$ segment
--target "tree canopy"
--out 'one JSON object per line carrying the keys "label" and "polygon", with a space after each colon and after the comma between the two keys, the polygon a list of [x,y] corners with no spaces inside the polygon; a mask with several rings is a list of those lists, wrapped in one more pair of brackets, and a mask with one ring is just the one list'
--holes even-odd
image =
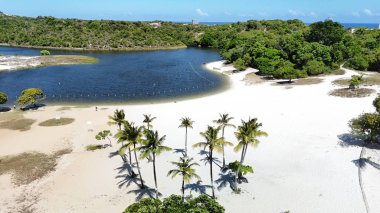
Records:
{"label": "tree canopy", "polygon": [[6,94],[2,92],[0,92],[0,104],[5,104],[8,100],[8,98]]}
{"label": "tree canopy", "polygon": [[145,198],[129,206],[123,213],[148,213],[152,212],[161,213],[176,213],[181,212],[214,213],[224,213],[225,211],[223,207],[216,201],[212,199],[206,195],[201,195],[195,198],[182,201],[181,196],[176,195],[172,195],[162,201],[158,199]]}
{"label": "tree canopy", "polygon": [[22,91],[21,96],[17,99],[16,103],[23,107],[31,105],[35,105],[44,100],[44,93],[41,89],[37,88],[30,88]]}

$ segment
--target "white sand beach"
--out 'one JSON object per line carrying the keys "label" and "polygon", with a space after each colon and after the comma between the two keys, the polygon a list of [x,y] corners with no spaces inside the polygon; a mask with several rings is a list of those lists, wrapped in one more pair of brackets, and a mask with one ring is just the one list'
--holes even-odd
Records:
{"label": "white sand beach", "polygon": [[[261,139],[261,144],[256,148],[249,147],[245,163],[253,166],[254,174],[247,175],[249,183],[240,184],[241,194],[233,193],[226,178],[215,165],[214,171],[217,201],[229,212],[253,212],[268,213],[289,211],[293,213],[335,212],[356,213],[366,212],[359,183],[358,168],[353,162],[359,158],[361,147],[350,145],[341,141],[348,138],[349,129],[347,122],[361,113],[375,111],[371,104],[376,94],[363,98],[341,98],[328,95],[329,91],[335,88],[330,82],[344,76],[325,76],[320,84],[297,86],[273,86],[271,82],[249,85],[242,81],[246,74],[255,70],[251,70],[230,75],[232,87],[223,93],[195,99],[166,103],[117,106],[98,106],[99,110],[95,112],[95,106],[58,110],[60,106],[49,106],[23,113],[24,117],[35,120],[30,130],[24,131],[0,129],[0,156],[10,155],[34,151],[49,153],[65,148],[72,148],[73,152],[62,157],[58,163],[56,171],[41,179],[20,187],[12,185],[10,175],[0,175],[0,212],[15,212],[23,206],[29,206],[37,212],[121,212],[139,196],[145,195],[139,189],[137,184],[126,179],[127,173],[119,156],[111,154],[118,149],[114,138],[112,147],[92,152],[85,150],[85,145],[101,143],[93,138],[100,130],[109,129],[115,134],[116,127],[107,125],[108,115],[112,115],[115,109],[123,109],[128,120],[142,126],[143,114],[151,114],[157,117],[152,126],[162,135],[168,135],[164,145],[181,150],[184,146],[185,129],[178,128],[180,117],[189,116],[195,121],[194,128],[189,130],[189,145],[203,140],[198,132],[204,131],[221,113],[228,113],[235,118],[232,123],[239,126],[240,120],[255,116],[263,124],[263,128],[270,136]],[[172,166],[170,162],[177,160],[180,154],[171,152],[160,155],[157,160],[158,188],[164,197],[174,194],[180,194],[181,181],[180,177],[173,179],[166,176]],[[361,177],[370,212],[380,212],[380,169],[368,166],[362,170]],[[200,150],[190,147],[189,153],[201,166],[197,170],[205,185],[210,185],[209,168],[198,154]],[[40,127],[37,123],[57,117],[75,118],[75,122],[66,126],[54,127]],[[145,159],[141,161],[142,176],[149,187],[154,187],[152,164]],[[224,67],[222,61],[205,65],[211,70],[223,72],[234,70],[231,66]],[[238,160],[241,154],[233,152],[233,148],[226,148],[226,162]],[[379,162],[380,150],[367,150],[366,154],[373,156],[373,161]],[[237,144],[232,129],[226,129],[226,139]],[[355,72],[346,70],[345,77],[349,77]],[[0,123],[4,118],[6,113],[0,113]],[[220,160],[223,155],[217,154]],[[380,87],[372,87],[379,91]],[[185,194],[190,195],[190,189]]]}

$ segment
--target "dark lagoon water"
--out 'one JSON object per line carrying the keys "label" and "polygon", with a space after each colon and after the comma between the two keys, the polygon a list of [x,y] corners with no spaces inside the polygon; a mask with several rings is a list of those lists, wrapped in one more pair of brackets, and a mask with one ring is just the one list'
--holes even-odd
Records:
{"label": "dark lagoon water", "polygon": [[[228,87],[228,78],[218,73],[204,69],[204,63],[220,60],[220,55],[213,49],[186,48],[188,49],[136,52],[89,52],[51,51],[52,54],[80,54],[99,58],[99,64],[83,65],[74,65],[56,66],[7,72],[0,72],[0,91],[7,93],[9,100],[8,105],[12,105],[22,90],[27,88],[35,87],[43,89],[46,95],[46,102],[53,104],[106,103],[173,101],[185,98],[219,92]],[[0,47],[0,55],[39,55],[39,50],[35,49],[8,47]]]}

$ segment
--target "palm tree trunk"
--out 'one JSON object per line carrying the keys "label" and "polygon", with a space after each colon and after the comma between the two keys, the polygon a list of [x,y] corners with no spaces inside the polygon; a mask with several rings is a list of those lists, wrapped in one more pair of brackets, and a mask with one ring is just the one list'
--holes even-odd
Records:
{"label": "palm tree trunk", "polygon": [[142,177],[138,161],[136,151],[136,146],[134,143],[134,153],[135,159],[137,166],[138,172],[140,177],[141,183],[141,188],[144,188],[143,178]]}
{"label": "palm tree trunk", "polygon": [[182,201],[184,201],[184,177],[182,180]]}
{"label": "palm tree trunk", "polygon": [[185,156],[187,156],[187,127],[184,129],[186,129],[185,138]]}
{"label": "palm tree trunk", "polygon": [[155,158],[155,154],[153,151],[153,169],[154,175],[155,187],[156,195],[156,199],[158,199],[158,191],[157,182],[156,173]]}
{"label": "palm tree trunk", "polygon": [[210,161],[209,159],[210,163],[209,161],[210,165],[210,176],[211,180],[212,192],[212,198],[215,199],[215,192],[213,179],[213,175],[212,164],[213,164],[212,157],[213,157],[212,155],[213,151],[211,149],[210,152]]}
{"label": "palm tree trunk", "polygon": [[244,160],[245,154],[247,147],[247,145],[244,145],[242,151],[240,163],[238,167],[237,174],[237,176],[239,179],[242,178],[242,173],[240,171],[241,165],[242,165]]}
{"label": "palm tree trunk", "polygon": [[132,162],[131,158],[132,158],[131,152],[131,148],[129,146],[129,161],[131,166],[132,166]]}
{"label": "palm tree trunk", "polygon": [[111,139],[110,141],[109,137],[106,138],[109,140],[110,146],[112,146]]}
{"label": "palm tree trunk", "polygon": [[[120,132],[121,130],[121,123],[116,124],[118,125],[119,129]],[[123,141],[121,141],[122,145],[123,147]]]}
{"label": "palm tree trunk", "polygon": [[[222,145],[223,159],[223,164],[222,168],[225,168],[226,164],[225,166],[225,156],[224,143]],[[223,127],[222,130],[222,137],[224,141],[224,131],[225,127]]]}

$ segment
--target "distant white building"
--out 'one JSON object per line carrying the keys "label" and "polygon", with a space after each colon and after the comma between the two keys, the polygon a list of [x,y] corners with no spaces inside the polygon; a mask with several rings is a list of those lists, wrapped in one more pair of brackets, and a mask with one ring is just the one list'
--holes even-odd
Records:
{"label": "distant white building", "polygon": [[153,23],[149,23],[149,25],[155,28],[161,27],[161,22],[151,22]]}
{"label": "distant white building", "polygon": [[192,25],[198,25],[199,24],[199,20],[197,20],[193,19],[192,21]]}

